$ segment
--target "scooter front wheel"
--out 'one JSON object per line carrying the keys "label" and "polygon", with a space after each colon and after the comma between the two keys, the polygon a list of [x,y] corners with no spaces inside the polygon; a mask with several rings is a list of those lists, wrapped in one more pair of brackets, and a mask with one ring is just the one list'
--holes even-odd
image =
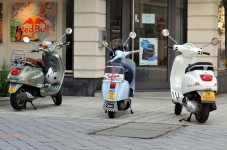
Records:
{"label": "scooter front wheel", "polygon": [[60,106],[62,103],[62,97],[61,90],[58,90],[60,91],[56,94],[52,96],[53,102],[56,104],[54,105]]}
{"label": "scooter front wheel", "polygon": [[109,111],[108,110],[108,114],[109,118],[115,118],[115,112]]}
{"label": "scooter front wheel", "polygon": [[26,94],[24,89],[22,88],[18,89],[15,93],[11,94],[10,95],[10,102],[12,107],[17,110],[25,109],[26,107],[26,102],[25,98],[26,98],[25,96]]}
{"label": "scooter front wheel", "polygon": [[174,111],[176,115],[180,115],[182,111],[183,106],[179,103],[176,103],[175,106],[175,110]]}

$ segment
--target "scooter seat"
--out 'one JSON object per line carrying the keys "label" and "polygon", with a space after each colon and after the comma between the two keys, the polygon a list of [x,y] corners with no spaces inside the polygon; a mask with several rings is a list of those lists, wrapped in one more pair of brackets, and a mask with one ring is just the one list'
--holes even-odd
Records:
{"label": "scooter seat", "polygon": [[196,70],[209,70],[214,71],[214,68],[212,63],[208,62],[198,62],[193,64],[187,65],[189,66],[185,69],[185,73]]}
{"label": "scooter seat", "polygon": [[31,63],[32,64],[36,67],[46,68],[45,67],[45,65],[43,60],[41,59],[35,59],[28,57],[26,57],[26,61]]}

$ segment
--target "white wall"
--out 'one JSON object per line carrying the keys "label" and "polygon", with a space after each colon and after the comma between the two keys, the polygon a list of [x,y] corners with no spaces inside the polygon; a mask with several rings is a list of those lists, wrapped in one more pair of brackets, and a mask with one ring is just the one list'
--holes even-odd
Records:
{"label": "white wall", "polygon": [[99,37],[98,33],[99,29],[105,29],[106,27],[106,1],[104,0],[74,0],[74,56],[74,77],[79,78],[98,78],[103,76],[105,64],[105,50],[104,48],[100,48],[98,47]]}
{"label": "white wall", "polygon": [[[218,1],[216,0],[188,0],[188,42],[194,43],[197,47],[201,47],[207,44],[211,41],[212,38],[217,37],[218,37]],[[205,56],[199,56],[198,59],[200,61],[211,61],[214,65],[216,67],[218,66],[217,61],[218,63],[218,46],[211,46],[203,48],[205,49],[203,50],[212,54],[209,56],[203,55]]]}

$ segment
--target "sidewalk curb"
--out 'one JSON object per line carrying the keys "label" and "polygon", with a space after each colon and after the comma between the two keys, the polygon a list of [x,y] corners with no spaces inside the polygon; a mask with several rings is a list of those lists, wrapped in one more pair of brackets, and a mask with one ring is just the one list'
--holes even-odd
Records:
{"label": "sidewalk curb", "polygon": [[9,100],[9,97],[0,97],[0,101]]}

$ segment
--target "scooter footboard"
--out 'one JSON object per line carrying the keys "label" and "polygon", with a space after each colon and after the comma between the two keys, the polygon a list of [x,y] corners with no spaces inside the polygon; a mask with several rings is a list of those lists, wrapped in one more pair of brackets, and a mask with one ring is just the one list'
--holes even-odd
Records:
{"label": "scooter footboard", "polygon": [[118,111],[117,102],[118,101],[109,101],[105,100],[103,105],[103,109],[106,111],[117,112]]}

